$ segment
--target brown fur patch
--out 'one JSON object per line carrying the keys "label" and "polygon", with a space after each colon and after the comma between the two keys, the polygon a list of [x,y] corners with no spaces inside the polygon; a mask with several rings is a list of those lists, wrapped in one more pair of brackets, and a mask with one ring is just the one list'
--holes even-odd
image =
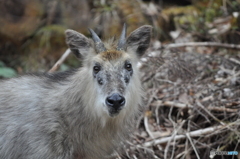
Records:
{"label": "brown fur patch", "polygon": [[121,51],[113,50],[108,51],[110,50],[107,50],[107,51],[100,53],[100,54],[102,58],[102,59],[106,61],[106,60],[110,61],[111,60],[115,60],[121,57],[122,57],[123,53]]}

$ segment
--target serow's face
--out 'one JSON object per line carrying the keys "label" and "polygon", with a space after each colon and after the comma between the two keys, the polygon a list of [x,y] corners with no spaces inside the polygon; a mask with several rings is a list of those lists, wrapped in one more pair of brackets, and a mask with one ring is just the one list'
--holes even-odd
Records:
{"label": "serow's face", "polygon": [[[127,102],[126,93],[128,88],[131,83],[131,79],[134,74],[132,64],[130,60],[130,59],[125,58],[121,57],[120,58],[113,60],[102,60],[94,61],[92,66],[93,78],[94,82],[97,86],[97,90],[100,95],[104,100],[102,100],[103,109],[105,109],[111,117],[118,115],[120,111],[124,108]],[[114,51],[114,53],[109,51],[109,52],[99,54],[99,57],[100,56],[104,59],[104,55],[109,54],[117,54],[121,55],[125,53],[123,53]]]}

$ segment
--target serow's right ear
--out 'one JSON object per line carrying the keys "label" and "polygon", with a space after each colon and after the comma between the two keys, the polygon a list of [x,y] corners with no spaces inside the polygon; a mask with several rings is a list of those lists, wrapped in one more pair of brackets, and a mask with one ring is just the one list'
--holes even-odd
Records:
{"label": "serow's right ear", "polygon": [[69,29],[65,31],[66,38],[66,42],[68,45],[72,53],[76,55],[75,56],[79,59],[81,59],[89,53],[91,46],[90,40],[82,34],[70,29]]}
{"label": "serow's right ear", "polygon": [[150,44],[152,30],[152,26],[148,25],[143,25],[145,26],[140,27],[132,32],[127,39],[126,45],[127,43],[127,49],[130,49],[136,53],[138,57],[141,57],[145,52],[149,46]]}

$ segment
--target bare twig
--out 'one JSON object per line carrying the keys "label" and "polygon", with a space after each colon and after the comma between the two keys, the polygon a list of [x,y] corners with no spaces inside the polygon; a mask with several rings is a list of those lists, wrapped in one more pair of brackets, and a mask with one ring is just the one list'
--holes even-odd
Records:
{"label": "bare twig", "polygon": [[[168,115],[169,119],[172,123],[173,124],[174,132],[172,135],[173,142],[175,143],[176,140],[175,137],[179,131],[181,128],[182,130],[182,127],[186,121],[187,120],[183,120],[178,127],[177,129],[176,126],[177,125],[173,120],[171,116],[173,108],[172,106]],[[166,147],[164,151],[164,159],[167,159],[167,155],[168,151],[171,141],[172,140],[169,140]],[[175,144],[174,143],[173,148],[171,155],[171,159],[175,158],[174,157],[175,148]]]}
{"label": "bare twig", "polygon": [[[200,129],[195,131],[189,132],[189,136],[194,137],[198,137],[202,135],[210,134],[211,133],[219,130],[223,128],[225,128],[225,126],[219,125],[221,126],[216,126],[203,129]],[[153,141],[146,142],[142,145],[148,147],[149,147],[154,145],[166,143],[170,140],[172,140],[172,135],[171,137],[167,137],[159,139],[157,139]],[[177,135],[173,138],[176,140],[178,140],[186,138],[186,135]]]}
{"label": "bare twig", "polygon": [[160,124],[159,115],[158,111],[159,113],[159,107],[161,106],[157,105],[155,111],[156,117],[156,121],[159,126]]}
{"label": "bare twig", "polygon": [[[150,105],[155,106],[161,106],[159,105],[166,106],[173,106],[179,108],[185,109],[186,108],[193,108],[193,106],[188,104],[179,103],[171,101],[164,101],[164,102],[160,100],[156,100],[158,101],[155,101]],[[206,107],[206,109],[211,110],[220,111],[224,112],[237,113],[238,111],[238,109],[233,109],[227,108],[220,106],[216,107],[210,106],[212,107]]]}
{"label": "bare twig", "polygon": [[147,116],[148,117],[147,113],[144,117],[144,124],[146,131],[151,138],[154,139],[154,137],[150,129],[149,130],[148,120]]}
{"label": "bare twig", "polygon": [[150,105],[155,106],[163,105],[167,106],[171,106],[179,108],[190,108],[188,107],[192,108],[193,106],[186,104],[178,103],[170,101],[164,101],[164,102],[160,100],[156,100],[158,101],[155,101]]}
{"label": "bare twig", "polygon": [[198,159],[200,159],[199,155],[195,146],[192,141],[191,137],[190,137],[189,133],[186,133],[186,135],[192,146],[196,155]]}
{"label": "bare twig", "polygon": [[70,49],[67,49],[63,55],[61,57],[55,64],[48,72],[51,73],[56,71],[65,60],[69,55],[71,53]]}
{"label": "bare twig", "polygon": [[189,46],[196,47],[201,46],[216,47],[226,48],[233,49],[240,49],[240,45],[230,44],[224,43],[208,42],[191,42],[187,43],[176,43],[165,45],[162,46],[165,48],[173,48],[184,47]]}
{"label": "bare twig", "polygon": [[196,101],[197,106],[201,108],[203,110],[216,121],[223,125],[227,125],[224,123],[216,117],[210,112],[197,100]]}
{"label": "bare twig", "polygon": [[240,65],[240,61],[234,58],[229,58],[229,60],[239,65]]}
{"label": "bare twig", "polygon": [[226,112],[237,113],[238,111],[238,109],[233,109],[222,107],[207,107],[208,110],[212,110],[217,111]]}

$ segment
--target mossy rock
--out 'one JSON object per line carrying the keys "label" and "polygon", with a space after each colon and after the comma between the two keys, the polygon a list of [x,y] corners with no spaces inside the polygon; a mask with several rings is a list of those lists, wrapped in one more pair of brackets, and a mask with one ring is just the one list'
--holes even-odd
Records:
{"label": "mossy rock", "polygon": [[43,23],[42,18],[44,14],[44,4],[39,0],[23,0],[19,1],[9,0],[3,0],[0,4],[0,23],[1,25],[0,29],[0,33],[15,43],[19,43],[20,42],[26,38],[32,35],[37,29]]}
{"label": "mossy rock", "polygon": [[48,70],[65,51],[67,47],[65,40],[65,36],[64,31],[65,33],[66,28],[60,25],[48,25],[39,29],[33,36],[33,37],[26,42],[23,48],[23,56],[21,56],[22,65],[23,69],[29,71],[33,71],[39,69]]}
{"label": "mossy rock", "polygon": [[197,16],[198,18],[199,11],[196,7],[192,6],[185,6],[181,7],[172,7],[164,9],[163,8],[162,14],[166,15],[168,17],[174,21],[174,24],[176,28],[181,28],[182,26],[186,26],[186,25],[190,26],[195,24],[198,19]]}

